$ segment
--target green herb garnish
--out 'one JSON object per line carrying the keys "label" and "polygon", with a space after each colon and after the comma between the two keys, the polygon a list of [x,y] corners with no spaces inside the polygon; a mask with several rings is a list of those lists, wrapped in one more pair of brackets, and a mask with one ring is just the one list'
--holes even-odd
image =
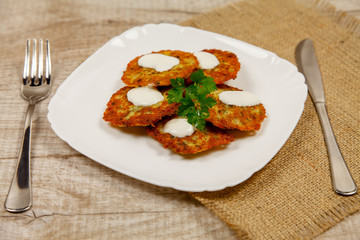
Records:
{"label": "green herb garnish", "polygon": [[206,96],[213,91],[217,89],[216,85],[212,77],[206,77],[201,69],[191,74],[190,79],[194,83],[186,87],[185,82],[183,78],[178,78],[170,80],[172,87],[168,92],[168,103],[181,103],[180,107],[179,105],[178,115],[182,117],[186,117],[188,122],[193,125],[199,130],[203,130],[206,124],[205,119],[209,117],[209,109],[217,103],[212,97]]}

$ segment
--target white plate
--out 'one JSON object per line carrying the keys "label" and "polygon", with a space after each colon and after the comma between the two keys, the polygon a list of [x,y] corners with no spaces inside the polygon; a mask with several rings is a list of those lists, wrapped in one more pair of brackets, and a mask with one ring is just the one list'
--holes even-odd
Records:
{"label": "white plate", "polygon": [[[185,27],[169,24],[149,24],[133,28],[110,40],[77,68],[60,86],[48,106],[48,116],[51,126],[58,136],[79,152],[96,161],[114,170],[143,181],[157,185],[185,191],[214,191],[238,184],[244,181],[267,164],[284,144],[295,127],[302,113],[307,93],[307,87],[304,82],[304,78],[294,65],[271,52],[232,38],[190,27]],[[226,50],[236,53],[241,63],[241,69],[236,80],[228,81],[229,85],[235,86],[251,92],[260,97],[267,111],[267,116],[260,131],[248,136],[238,136],[236,140],[222,149],[213,150],[190,157],[185,157],[163,148],[157,141],[147,136],[144,128],[131,128],[121,129],[113,127],[101,119],[110,96],[123,86],[121,76],[128,62],[139,55],[158,50],[169,49],[193,52],[211,48]]]}

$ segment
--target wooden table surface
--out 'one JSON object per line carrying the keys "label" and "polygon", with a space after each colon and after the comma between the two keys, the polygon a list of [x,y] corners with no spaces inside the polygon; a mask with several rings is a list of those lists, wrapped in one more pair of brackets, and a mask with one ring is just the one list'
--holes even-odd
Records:
{"label": "wooden table surface", "polygon": [[[32,165],[33,201],[33,208],[25,213],[11,214],[1,207],[0,214],[0,239],[229,239],[236,239],[234,232],[211,212],[184,192],[155,186],[133,179],[102,166],[78,153],[56,136],[46,118],[49,97],[37,106],[33,129]],[[130,0],[116,1],[87,0],[75,1],[47,1],[43,0],[23,1],[2,0],[0,4],[1,23],[0,28],[1,43],[0,60],[0,73],[2,77],[0,84],[0,201],[5,200],[16,162],[18,149],[23,128],[23,121],[27,104],[20,96],[19,89],[22,72],[25,38],[44,36],[49,32],[57,42],[67,41],[69,45],[53,44],[53,75],[54,87],[51,96],[71,72],[94,51],[103,44],[104,37],[101,33],[101,28],[111,28],[111,23],[116,23],[117,28],[109,31],[108,39],[133,26],[161,22],[177,23],[217,7],[223,6],[238,0],[172,0],[134,1]],[[360,239],[360,213],[355,213],[315,239]],[[360,19],[360,0],[326,0],[338,8]],[[99,29],[99,34],[89,35],[85,40],[77,35],[79,31],[86,35],[86,27]],[[55,33],[50,30],[60,26],[65,26]],[[91,50],[81,46],[92,46]],[[77,58],[71,58],[75,53]]]}

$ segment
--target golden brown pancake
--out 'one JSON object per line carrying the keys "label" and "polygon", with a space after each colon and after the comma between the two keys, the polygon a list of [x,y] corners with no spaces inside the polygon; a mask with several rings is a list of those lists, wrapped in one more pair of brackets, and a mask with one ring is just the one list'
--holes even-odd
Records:
{"label": "golden brown pancake", "polygon": [[206,50],[202,50],[202,51],[210,53],[214,55],[215,55],[219,62],[219,65],[214,68],[210,69],[203,69],[204,74],[205,76],[209,76],[213,78],[215,83],[217,84],[221,84],[229,80],[234,79],[236,78],[241,66],[236,55],[233,53],[228,51],[224,51],[215,49],[204,49]]}
{"label": "golden brown pancake", "polygon": [[167,90],[163,89],[161,91],[164,97],[162,101],[150,106],[136,106],[127,99],[127,92],[134,88],[126,86],[115,93],[112,96],[110,100],[107,104],[107,108],[103,115],[103,119],[108,122],[114,125],[119,127],[142,126],[147,126],[153,124],[165,116],[174,114],[176,111],[178,106],[176,103],[170,104],[167,101]]}
{"label": "golden brown pancake", "polygon": [[152,68],[148,68],[144,67],[138,65],[138,61],[141,56],[137,57],[128,63],[127,68],[123,73],[122,80],[126,85],[135,87],[138,86],[145,86],[149,85],[158,86],[170,86],[170,79],[174,79],[179,77],[184,79],[189,78],[191,74],[198,66],[198,62],[196,57],[192,54],[187,52],[176,50],[163,50],[156,52],[151,52],[162,54],[169,56],[178,58],[180,62],[169,70],[161,72],[159,72]]}
{"label": "golden brown pancake", "polygon": [[210,96],[216,100],[217,104],[212,107],[209,111],[210,115],[206,120],[210,122],[214,125],[220,128],[227,129],[235,129],[248,131],[253,130],[259,130],[262,122],[266,116],[266,112],[264,106],[260,104],[253,106],[249,106],[243,107],[232,105],[228,105],[219,100],[219,94],[224,91],[241,91],[240,89],[222,84],[217,86],[217,90],[211,93]]}
{"label": "golden brown pancake", "polygon": [[234,136],[231,135],[220,129],[213,126],[206,126],[203,131],[197,130],[190,136],[188,136],[181,138],[175,137],[168,133],[164,133],[162,129],[168,121],[178,116],[176,115],[170,117],[166,117],[162,120],[156,123],[154,127],[147,127],[147,131],[148,135],[152,137],[161,143],[165,149],[169,148],[176,153],[183,154],[194,154],[208,150],[217,146],[228,144],[234,140]]}

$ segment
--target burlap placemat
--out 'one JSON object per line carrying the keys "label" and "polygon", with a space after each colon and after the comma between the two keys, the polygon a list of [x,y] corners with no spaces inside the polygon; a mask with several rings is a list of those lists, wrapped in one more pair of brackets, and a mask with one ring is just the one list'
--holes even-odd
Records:
{"label": "burlap placemat", "polygon": [[[237,232],[240,238],[259,239],[288,239],[311,238],[321,233],[346,217],[360,209],[360,198],[358,194],[350,197],[345,197],[335,194],[332,188],[327,152],[317,114],[309,96],[303,114],[295,130],[284,146],[265,168],[255,174],[247,181],[237,186],[216,192],[193,193],[192,196],[210,209]],[[317,6],[317,11],[302,3],[286,0],[260,0],[240,2],[194,18],[181,24],[196,27],[236,38],[274,52],[281,57],[294,63],[294,49],[298,42],[305,38],[312,38],[315,44],[322,73],[327,100],[327,107],[339,145],[355,181],[360,187],[359,140],[360,131],[359,96],[356,92],[360,87],[360,55],[359,22],[343,14],[335,12],[333,8],[318,2],[306,2]]]}

